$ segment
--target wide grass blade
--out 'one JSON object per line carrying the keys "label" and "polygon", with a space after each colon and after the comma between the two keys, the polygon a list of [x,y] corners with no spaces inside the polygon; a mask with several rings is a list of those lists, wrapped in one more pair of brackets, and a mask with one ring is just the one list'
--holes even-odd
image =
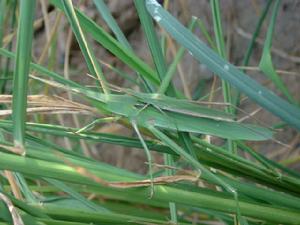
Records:
{"label": "wide grass blade", "polygon": [[147,0],[147,8],[154,19],[176,40],[182,45],[189,50],[198,61],[206,65],[213,72],[228,82],[240,91],[246,94],[250,98],[269,111],[300,131],[300,112],[299,108],[287,102],[248,76],[231,64],[224,60],[197,38],[171,15],[166,11],[155,1]]}

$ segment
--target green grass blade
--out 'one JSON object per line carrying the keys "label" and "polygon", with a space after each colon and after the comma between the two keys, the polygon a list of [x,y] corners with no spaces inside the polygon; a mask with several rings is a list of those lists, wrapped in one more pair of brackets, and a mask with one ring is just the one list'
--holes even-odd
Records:
{"label": "green grass blade", "polygon": [[[6,86],[7,82],[6,79],[10,79],[9,77],[11,65],[11,61],[10,59],[6,59],[4,72],[2,76],[4,80],[5,81],[0,81],[0,89],[1,93],[9,93],[7,92],[6,91]],[[10,25],[9,25],[11,30],[13,30],[16,22],[16,17],[15,13],[17,6],[17,1],[15,0],[11,1],[10,2],[10,6],[11,14]],[[8,46],[8,48],[10,51],[13,47],[13,42],[10,42]]]}
{"label": "green grass blade", "polygon": [[200,18],[196,18],[197,22],[197,25],[201,31],[201,32],[205,38],[212,49],[217,50],[217,47],[214,42],[210,34],[209,33],[209,32],[202,20]]}
{"label": "green grass blade", "polygon": [[96,5],[97,9],[101,14],[102,17],[106,23],[107,23],[119,42],[126,47],[126,48],[131,49],[131,47],[129,43],[124,34],[111,14],[109,9],[106,5],[103,0],[93,0],[94,4]]}
{"label": "green grass blade", "polygon": [[27,84],[29,75],[29,69],[31,57],[31,50],[33,34],[33,24],[35,8],[35,0],[31,0],[27,2],[23,1],[20,2],[20,18],[18,27],[17,46],[16,60],[14,76],[13,85],[14,89],[13,94],[13,115],[14,139],[15,145],[22,148],[25,142],[24,137],[26,116],[27,96]]}
{"label": "green grass blade", "polygon": [[287,98],[290,102],[295,103],[295,101],[293,97],[286,86],[283,82],[280,76],[279,76],[274,68],[272,61],[271,54],[272,39],[274,31],[274,29],[276,21],[277,14],[279,10],[280,3],[281,1],[280,0],[276,0],[275,3],[272,14],[270,24],[268,28],[267,35],[264,45],[263,51],[260,63],[259,62],[259,67],[264,73],[266,75],[271,79],[276,86]]}
{"label": "green grass blade", "polygon": [[[33,34],[33,24],[35,12],[35,7],[36,3],[35,0],[31,0],[27,2],[20,2],[20,17],[18,26],[17,39],[17,46],[16,61],[14,69],[13,90],[12,110],[13,126],[13,131],[14,143],[15,147],[22,149],[23,152],[25,152],[25,147],[24,149],[25,141],[26,112],[27,104],[27,94],[28,84],[29,70],[31,58],[31,54]],[[18,186],[28,201],[34,202],[36,200],[28,187],[25,180],[21,174],[15,172],[14,176]]]}
{"label": "green grass blade", "polygon": [[[210,0],[212,12],[214,28],[215,38],[217,46],[217,51],[220,56],[224,59],[227,60],[227,56],[224,39],[222,27],[221,22],[221,15],[219,3],[219,0]],[[231,87],[229,83],[222,79],[222,89],[224,101],[225,102],[230,104],[225,109],[225,111],[232,114],[233,113]],[[235,146],[233,142],[229,138],[228,143],[228,147],[229,151],[234,152],[236,152]]]}
{"label": "green grass blade", "polygon": [[104,212],[108,212],[109,210],[88,200],[82,195],[64,183],[55,179],[45,178],[46,181],[62,190],[67,193],[75,199],[76,199],[91,209],[97,211]]}
{"label": "green grass blade", "polygon": [[[78,19],[82,28],[86,33],[90,34],[93,39],[98,42],[104,47],[130,67],[139,73],[147,80],[153,84],[158,86],[159,82],[158,76],[152,68],[151,68],[134,54],[134,53],[117,41],[110,35],[100,27],[93,21],[86,16],[81,12],[75,9]],[[61,9],[64,8],[59,0],[51,0],[52,4]]]}
{"label": "green grass blade", "polygon": [[[22,171],[23,173],[46,177],[50,177],[61,180],[89,185],[97,189],[104,188],[90,179],[79,174],[73,169],[65,165],[39,160],[27,158],[20,156],[4,153],[0,153],[0,169],[9,169],[17,171]],[[235,211],[236,204],[234,200],[228,199],[227,195],[214,194],[210,192],[192,192],[166,186],[156,185],[155,187],[155,194],[153,198],[163,202],[174,201],[178,203],[192,205],[198,207],[203,207],[234,213]],[[300,216],[298,211],[293,210],[283,209],[266,205],[241,201],[239,201],[242,215],[276,222],[286,224],[294,224],[299,221]],[[113,177],[105,171],[92,171],[97,175],[106,179],[113,179],[123,180],[129,179],[120,173],[118,176]],[[145,197],[147,194],[147,189],[143,188],[136,188],[132,191],[137,196],[141,195]],[[125,190],[123,188],[121,192],[114,192],[121,195],[131,190]],[[117,191],[115,188],[113,190]]]}
{"label": "green grass blade", "polygon": [[104,76],[100,66],[93,52],[89,46],[81,28],[71,0],[65,0],[63,1],[62,2],[64,7],[64,11],[67,16],[80,47],[86,61],[88,67],[91,73],[98,79],[105,94],[109,93],[110,92],[107,86],[105,77]]}
{"label": "green grass blade", "polygon": [[[219,0],[211,0],[210,2],[212,10],[214,28],[216,44],[217,44],[217,51],[220,56],[224,59],[227,60],[226,48],[225,47],[224,39],[221,22],[220,8],[219,4]],[[222,79],[222,88],[224,100],[224,102],[231,104],[232,104],[232,100],[230,84]],[[229,105],[226,109],[227,112],[231,113],[233,112],[233,108]]]}
{"label": "green grass blade", "polygon": [[162,132],[152,126],[149,126],[148,129],[158,138],[162,141],[168,146],[192,165],[196,168],[202,172],[200,173],[207,177],[210,181],[215,182],[225,188],[228,192],[232,193],[235,191],[221,179],[219,178],[207,169],[200,163],[196,160],[179,146],[171,139],[166,135]]}
{"label": "green grass blade", "polygon": [[151,16],[149,14],[146,9],[144,0],[140,1],[141,0],[136,0],[134,1],[140,20],[141,24],[145,34],[147,41],[156,69],[161,81],[163,79],[165,75],[167,70],[164,57],[162,51],[159,41],[156,35],[156,31],[155,31]]}
{"label": "green grass blade", "polygon": [[[63,76],[55,72],[51,71],[46,68],[42,66],[31,62],[30,65],[31,71],[36,71],[43,76],[47,76],[64,85],[66,85],[73,88],[86,89],[81,85],[73,81],[65,79]],[[10,51],[6,50],[7,49],[0,48],[0,55],[4,56],[10,59],[16,59],[16,55]]]}
{"label": "green grass blade", "polygon": [[[136,225],[141,224],[165,224],[164,220],[153,219],[144,217],[140,217],[139,215],[134,216],[128,215],[109,212],[97,212],[97,213],[90,211],[86,210],[74,209],[61,206],[57,206],[48,204],[42,207],[39,207],[42,211],[52,217],[62,219],[68,221],[76,220],[76,221],[93,223],[94,224],[132,224]],[[185,224],[187,223],[182,223]]]}
{"label": "green grass blade", "polygon": [[[260,16],[254,31],[250,42],[247,48],[245,55],[243,59],[243,66],[248,66],[255,44],[256,38],[257,38],[259,34],[263,23],[266,17],[271,5],[273,1],[274,0],[269,0],[263,10]],[[234,101],[234,105],[237,106],[240,104],[240,92],[237,92]],[[236,112],[236,107],[234,110],[235,114]]]}
{"label": "green grass blade", "polygon": [[0,47],[2,47],[3,38],[4,30],[4,21],[5,21],[4,19],[7,11],[6,9],[7,5],[6,7],[7,3],[6,0],[1,0],[0,3]]}
{"label": "green grass blade", "polygon": [[257,38],[259,34],[263,23],[266,17],[271,5],[273,1],[274,0],[268,0],[268,1],[260,16],[254,31],[251,39],[246,51],[243,61],[243,66],[248,66],[250,59],[251,56],[254,49],[256,38]]}
{"label": "green grass blade", "polygon": [[[5,0],[0,0],[0,48],[2,48],[4,32],[5,32],[5,15],[6,15],[8,10],[7,9],[7,1]],[[2,68],[2,64],[3,60],[4,59],[0,58],[0,78],[1,76],[0,85],[0,90],[2,94],[3,92],[2,93],[3,88],[1,87],[5,86],[6,80],[4,79],[8,76],[4,76],[6,75],[6,71]]]}
{"label": "green grass blade", "polygon": [[[104,2],[102,1],[104,0],[94,0],[94,3],[105,21],[116,37],[117,39],[123,46],[131,51],[132,51],[132,48],[130,44],[126,38],[124,34],[111,14],[108,8]],[[153,90],[153,88],[150,82],[148,81],[142,76],[138,73],[137,74],[140,78],[146,90],[151,91]]]}
{"label": "green grass blade", "polygon": [[[160,94],[164,94],[167,90],[172,79],[175,73],[178,63],[180,62],[184,55],[185,49],[182,47],[180,47],[173,61],[169,67],[163,79],[157,92]],[[189,24],[189,28],[190,30],[194,30],[196,23],[196,18],[193,17],[191,23]]]}
{"label": "green grass blade", "polygon": [[211,0],[210,2],[212,13],[213,23],[214,27],[215,39],[218,53],[222,58],[226,59],[227,57],[225,46],[224,39],[221,22],[220,8],[218,0]]}
{"label": "green grass blade", "polygon": [[260,105],[297,129],[300,130],[300,117],[299,119],[300,112],[299,108],[290,104],[254,80],[220,57],[192,34],[191,32],[182,25],[172,16],[167,12],[158,4],[154,1],[147,0],[147,8],[154,19],[155,18],[161,18],[156,20],[169,34],[192,53],[194,57],[202,63],[206,64],[209,69],[228,82],[240,91],[246,94],[247,96]]}

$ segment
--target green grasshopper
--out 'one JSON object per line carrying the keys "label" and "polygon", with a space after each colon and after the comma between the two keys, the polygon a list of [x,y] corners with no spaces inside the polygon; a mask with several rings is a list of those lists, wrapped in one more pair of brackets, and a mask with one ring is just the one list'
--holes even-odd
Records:
{"label": "green grasshopper", "polygon": [[[149,130],[157,138],[179,155],[189,162],[206,177],[206,179],[223,187],[227,191],[233,195],[237,205],[237,215],[240,215],[238,203],[238,195],[235,189],[205,167],[197,160],[171,139],[156,127],[159,127],[176,131],[187,131],[182,128],[182,124],[179,123],[180,119],[185,119],[180,116],[195,117],[195,120],[212,120],[218,123],[234,123],[230,115],[227,114],[220,111],[208,109],[192,103],[182,100],[172,99],[166,96],[161,95],[138,93],[130,90],[129,94],[121,95],[111,94],[104,96],[101,94],[99,95],[101,103],[104,103],[104,109],[120,116],[128,118],[131,123],[141,142],[146,153],[149,163],[149,168],[150,180],[153,181],[152,172],[152,161],[150,152],[139,130],[137,125],[141,126]],[[151,182],[151,191],[150,196],[153,196],[153,182]],[[180,109],[176,103],[179,103],[184,108]],[[172,121],[176,124],[166,124],[168,123],[172,123]],[[174,115],[179,116],[174,119]],[[197,109],[194,111],[191,109]]]}
{"label": "green grasshopper", "polygon": [[[35,78],[51,85],[63,88],[85,96],[96,107],[107,113],[115,115],[118,118],[125,118],[131,123],[141,142],[148,158],[150,178],[153,181],[152,172],[152,161],[150,152],[138,128],[141,127],[148,129],[153,135],[179,155],[192,164],[193,167],[201,171],[202,176],[209,181],[220,186],[233,195],[237,203],[237,215],[239,215],[238,199],[238,195],[235,189],[201,164],[201,163],[165,134],[160,129],[170,130],[175,132],[182,131],[200,134],[205,134],[218,136],[224,138],[234,139],[263,140],[271,137],[272,133],[268,129],[248,124],[242,124],[235,122],[231,116],[224,112],[204,107],[189,101],[170,98],[163,95],[140,93],[130,90],[126,90],[121,94],[103,94],[82,88],[74,87],[67,87],[53,81],[44,80],[40,78]],[[153,182],[152,183],[151,196],[153,193]]]}
{"label": "green grasshopper", "polygon": [[222,111],[209,108],[184,100],[171,98],[163,95],[140,93],[129,90],[125,90],[125,94],[111,94],[105,95],[103,94],[85,90],[85,95],[100,108],[115,115],[130,119],[130,118],[134,117],[138,125],[146,128],[150,123],[155,127],[169,130],[189,132],[199,134],[206,134],[234,140],[256,140],[254,141],[270,139],[272,136],[272,132],[268,129],[253,125],[235,122],[233,117],[229,114]]}

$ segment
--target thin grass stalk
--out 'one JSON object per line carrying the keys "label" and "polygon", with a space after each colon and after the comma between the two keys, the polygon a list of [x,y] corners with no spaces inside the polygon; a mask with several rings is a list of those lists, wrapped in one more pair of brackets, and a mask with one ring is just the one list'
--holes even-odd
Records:
{"label": "thin grass stalk", "polygon": [[[178,50],[176,55],[173,61],[169,67],[163,79],[157,92],[161,94],[164,94],[169,86],[172,79],[175,74],[176,69],[179,62],[180,62],[184,55],[185,49],[182,47]],[[188,29],[193,31],[195,27],[197,19],[193,17],[188,27]]]}
{"label": "thin grass stalk", "polygon": [[271,55],[272,40],[278,12],[281,1],[280,0],[276,0],[274,4],[274,6],[269,25],[266,38],[264,45],[262,56],[259,64],[259,68],[264,72],[264,74],[268,76],[279,90],[283,93],[290,102],[295,104],[296,102],[295,100],[281,78],[276,72],[273,65]]}
{"label": "thin grass stalk", "polygon": [[[266,17],[271,5],[273,1],[274,0],[269,0],[263,10],[256,25],[255,30],[252,35],[252,37],[249,44],[248,45],[245,55],[243,59],[243,66],[248,66],[249,64],[250,58],[252,54],[255,44],[257,38],[259,34],[263,23]],[[236,107],[234,107],[234,113],[237,113],[237,108],[239,106],[240,102],[240,95],[241,95],[239,91],[237,91],[236,95],[233,101],[234,101],[234,104]],[[246,71],[244,70],[243,70],[244,72]]]}
{"label": "thin grass stalk", "polygon": [[[219,0],[211,0],[210,2],[211,4],[213,19],[214,28],[215,36],[217,47],[218,54],[223,58],[227,60],[227,56],[223,33],[222,28],[220,11]],[[225,111],[232,114],[233,113],[232,100],[231,88],[229,83],[222,79],[222,88],[224,100],[225,103],[229,103],[229,106],[225,108]],[[236,146],[233,141],[228,139],[228,147],[229,151],[234,152],[236,152]]]}
{"label": "thin grass stalk", "polygon": [[[4,33],[5,29],[4,30],[5,24],[5,19],[4,19],[6,14],[8,10],[6,10],[7,6],[6,7],[7,3],[6,0],[0,0],[0,49],[2,46]],[[2,68],[2,58],[0,58],[0,68],[1,78],[3,77],[2,73],[4,72]],[[5,80],[1,80],[0,82],[2,83],[6,81]],[[0,85],[1,87],[1,83]]]}

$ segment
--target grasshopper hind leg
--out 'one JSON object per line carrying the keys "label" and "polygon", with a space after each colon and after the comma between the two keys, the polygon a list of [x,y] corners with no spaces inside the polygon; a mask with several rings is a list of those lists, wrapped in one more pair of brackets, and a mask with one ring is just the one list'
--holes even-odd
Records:
{"label": "grasshopper hind leg", "polygon": [[150,178],[150,185],[151,191],[150,189],[150,194],[149,198],[152,198],[154,194],[154,185],[153,178],[152,161],[152,157],[150,151],[147,146],[145,141],[142,136],[135,121],[133,119],[131,122],[132,126],[134,129],[145,151],[147,157],[148,163],[149,172]]}

